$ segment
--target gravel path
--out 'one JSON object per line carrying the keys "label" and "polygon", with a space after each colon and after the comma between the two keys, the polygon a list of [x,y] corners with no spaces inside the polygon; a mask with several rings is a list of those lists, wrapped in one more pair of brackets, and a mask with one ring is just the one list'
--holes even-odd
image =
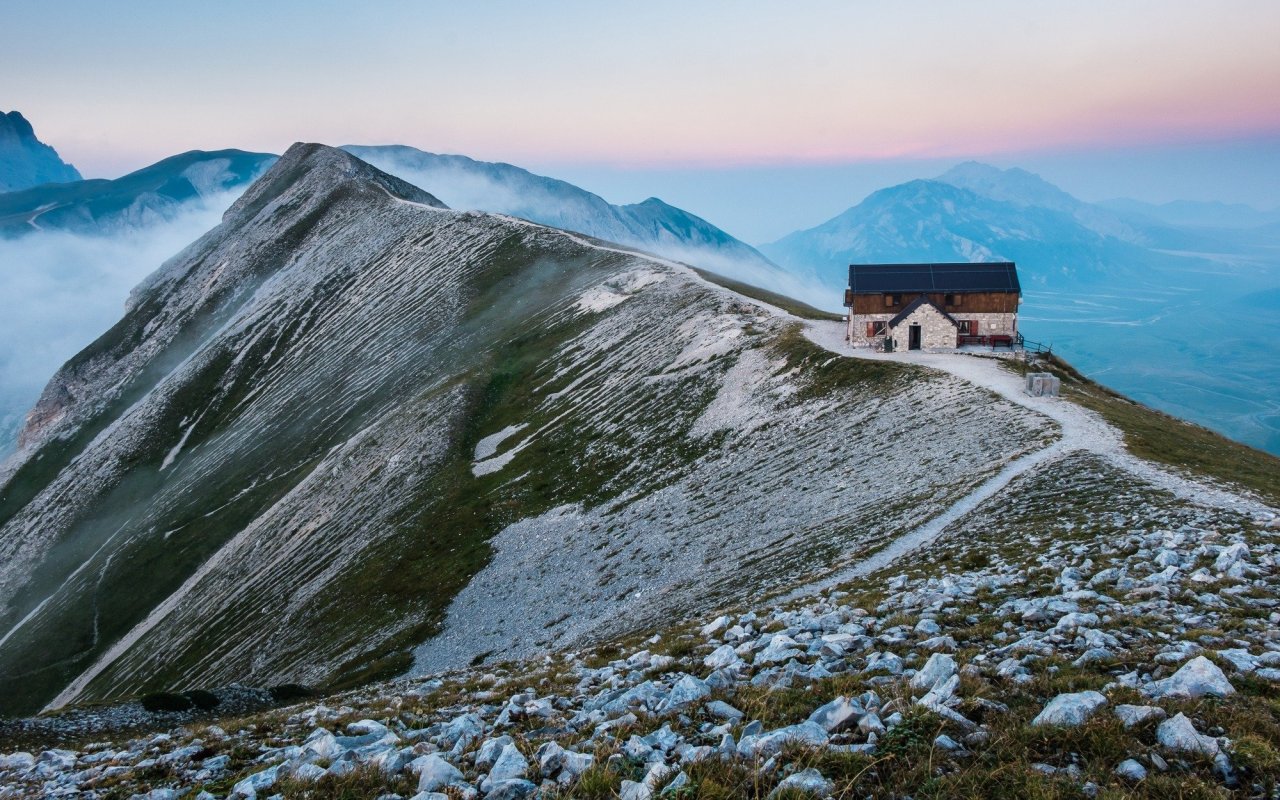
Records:
{"label": "gravel path", "polygon": [[1061,438],[1046,447],[1019,458],[933,519],[899,538],[871,556],[817,582],[793,589],[784,599],[791,599],[834,586],[879,570],[937,539],[947,527],[1005,488],[1015,478],[1033,468],[1070,453],[1081,451],[1096,453],[1115,466],[1179,498],[1203,506],[1233,510],[1267,519],[1276,514],[1276,510],[1258,501],[1218,487],[1195,481],[1132,455],[1124,447],[1122,434],[1095,412],[1061,398],[1031,396],[1025,392],[1020,377],[1002,368],[999,358],[977,354],[921,352],[879,353],[851,346],[844,340],[844,322],[805,321],[805,337],[828,351],[844,356],[915,364],[938,369],[996,393],[1009,401],[1051,418],[1061,426]]}

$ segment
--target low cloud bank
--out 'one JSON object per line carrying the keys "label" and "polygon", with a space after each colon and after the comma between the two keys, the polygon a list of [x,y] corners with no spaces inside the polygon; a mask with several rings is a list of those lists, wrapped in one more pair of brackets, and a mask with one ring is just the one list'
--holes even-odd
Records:
{"label": "low cloud bank", "polygon": [[142,227],[122,229],[109,235],[76,234],[58,231],[38,231],[18,239],[0,239],[0,457],[13,451],[23,419],[57,369],[121,318],[130,290],[165,261],[215,225],[240,192],[234,191],[213,195],[184,206],[174,217]]}

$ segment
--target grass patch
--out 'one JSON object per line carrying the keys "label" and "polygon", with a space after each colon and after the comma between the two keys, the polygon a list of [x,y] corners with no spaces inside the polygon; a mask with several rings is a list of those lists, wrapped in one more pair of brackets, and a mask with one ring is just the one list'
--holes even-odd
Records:
{"label": "grass patch", "polygon": [[830,321],[843,321],[843,316],[836,313],[824,311],[790,297],[735,280],[701,269],[693,268],[698,275],[709,282],[721,286],[744,296],[763,302],[781,309],[793,315],[804,319]]}
{"label": "grass patch", "polygon": [[1064,396],[1094,411],[1122,431],[1127,448],[1139,457],[1178,468],[1190,470],[1252,490],[1270,504],[1280,503],[1280,458],[1231,440],[1215,432],[1148,407],[1087,378],[1066,362],[1056,356],[1049,356],[1042,368],[1057,375],[1062,380]]}
{"label": "grass patch", "polygon": [[417,779],[415,775],[400,774],[388,776],[377,767],[363,765],[340,777],[326,775],[313,782],[298,781],[287,777],[279,781],[271,788],[271,794],[281,794],[288,800],[364,800],[390,794],[408,797],[416,794]]}
{"label": "grass patch", "polygon": [[801,390],[794,395],[797,403],[828,396],[841,390],[856,389],[861,395],[887,396],[904,386],[907,381],[927,381],[933,373],[915,366],[895,362],[843,357],[833,354],[806,338],[799,323],[787,326],[771,345],[772,355],[786,359],[778,371],[783,372],[800,369]]}

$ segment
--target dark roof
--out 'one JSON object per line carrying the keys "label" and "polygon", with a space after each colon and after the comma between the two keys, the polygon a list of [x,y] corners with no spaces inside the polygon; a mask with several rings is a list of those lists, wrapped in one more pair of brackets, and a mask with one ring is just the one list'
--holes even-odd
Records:
{"label": "dark roof", "polygon": [[948,313],[931,300],[924,294],[920,294],[917,298],[910,303],[900,312],[887,322],[887,327],[894,328],[903,321],[921,306],[926,304],[931,306],[955,327],[959,328],[959,323]]}
{"label": "dark roof", "polygon": [[1021,292],[1015,264],[1011,262],[974,262],[968,263],[872,264],[852,264],[849,268],[849,288],[856,294],[939,292],[961,293],[970,292]]}

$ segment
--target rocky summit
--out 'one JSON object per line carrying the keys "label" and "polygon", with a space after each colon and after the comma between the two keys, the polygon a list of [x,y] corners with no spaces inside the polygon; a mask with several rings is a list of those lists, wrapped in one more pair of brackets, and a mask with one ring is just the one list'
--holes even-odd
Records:
{"label": "rocky summit", "polygon": [[1111,394],[1052,358],[1033,366],[1060,376],[1062,398],[1031,397],[1021,390],[1023,362],[991,354],[856,354],[844,345],[838,319],[642,252],[509,216],[450,210],[431,193],[324,145],[294,145],[208,232],[136,289],[124,320],[59,371],[26,424],[21,448],[0,474],[0,797],[323,798],[1275,797],[1280,780],[1280,488],[1275,460]]}

